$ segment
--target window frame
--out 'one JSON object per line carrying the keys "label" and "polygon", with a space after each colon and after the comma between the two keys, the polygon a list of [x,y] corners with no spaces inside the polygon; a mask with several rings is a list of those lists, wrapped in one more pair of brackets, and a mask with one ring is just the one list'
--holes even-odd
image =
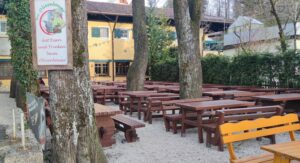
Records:
{"label": "window frame", "polygon": [[[8,29],[7,22],[6,20],[0,20],[0,33],[2,34],[6,34],[7,32],[7,27]],[[2,23],[6,24],[5,25],[4,32],[2,30]]]}
{"label": "window frame", "polygon": [[[107,26],[93,26],[95,27],[91,27],[91,37],[94,38],[109,39],[110,37],[110,28]],[[96,29],[94,28],[99,29],[99,37],[93,37],[93,29]],[[102,28],[107,29],[107,35],[108,33],[107,37],[105,37],[101,36],[101,29],[104,29]]]}
{"label": "window frame", "polygon": [[[127,62],[115,62],[115,70],[116,72],[115,71],[116,76],[127,76],[130,65],[130,61],[125,61]],[[118,68],[119,70],[118,65],[119,63],[124,64],[125,64],[125,63],[129,65],[125,65],[120,68],[123,69],[128,72],[122,73],[118,73]],[[126,67],[127,66],[129,67]]]}
{"label": "window frame", "polygon": [[[95,62],[94,65],[94,76],[97,77],[105,76],[109,76],[110,72],[110,67],[109,69],[110,63],[108,62]],[[105,63],[107,65],[106,68],[107,68],[107,72],[105,74],[104,71],[104,67]],[[96,68],[99,68],[100,70],[100,74],[98,73],[97,72]],[[96,66],[99,65],[101,66]]]}
{"label": "window frame", "polygon": [[[0,62],[0,67],[1,67],[0,69],[1,71],[2,72],[7,72],[7,70],[10,68],[10,74],[5,76],[1,76],[0,74],[0,79],[11,79],[11,78],[13,74],[13,67],[11,63],[12,62]],[[5,69],[2,69],[1,68],[4,67],[6,67]],[[2,64],[6,64],[7,65],[2,65]],[[9,66],[11,67],[8,68],[7,67]],[[6,70],[4,71],[2,70]]]}
{"label": "window frame", "polygon": [[[115,28],[114,32],[114,36],[113,36],[115,40],[116,39],[127,40],[129,40],[130,36],[130,29],[124,28]],[[116,36],[116,32],[115,34],[116,30],[121,30],[125,31],[126,29],[127,33],[127,37],[121,37],[119,38],[115,37]]]}

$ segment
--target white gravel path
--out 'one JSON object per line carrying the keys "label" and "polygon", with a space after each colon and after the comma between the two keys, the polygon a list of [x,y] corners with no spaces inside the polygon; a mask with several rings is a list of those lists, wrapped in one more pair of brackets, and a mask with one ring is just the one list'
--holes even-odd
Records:
{"label": "white gravel path", "polygon": [[[211,148],[207,148],[205,144],[199,144],[198,142],[196,129],[188,129],[185,137],[181,137],[180,134],[174,134],[171,132],[166,132],[165,130],[163,121],[159,118],[153,120],[153,124],[146,124],[146,127],[137,129],[137,133],[140,138],[139,142],[129,143],[122,143],[124,136],[124,132],[119,132],[115,135],[117,143],[111,147],[105,148],[106,155],[110,163],[181,163],[222,163],[229,162],[229,157],[226,147],[224,152],[219,152],[216,146],[212,146]],[[262,154],[264,151],[259,150],[261,145],[269,144],[269,139],[264,139],[260,141],[253,140],[240,142],[234,144],[237,156],[241,157],[245,156],[249,156],[257,154]],[[275,137],[277,142],[284,142],[289,141],[289,134],[282,134]],[[296,138],[300,140],[300,133],[296,132]],[[135,114],[131,117],[137,119],[137,115]]]}

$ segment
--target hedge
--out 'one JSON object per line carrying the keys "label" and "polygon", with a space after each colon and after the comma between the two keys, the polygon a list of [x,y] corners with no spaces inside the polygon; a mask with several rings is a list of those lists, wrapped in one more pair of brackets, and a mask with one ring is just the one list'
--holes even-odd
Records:
{"label": "hedge", "polygon": [[[203,74],[203,79],[204,83],[235,85],[263,86],[274,87],[281,87],[300,88],[300,53],[293,51],[289,51],[283,54],[261,53],[243,54],[232,57],[228,57],[219,55],[207,55],[201,59]],[[161,61],[153,65],[152,70],[152,80],[167,81],[179,81],[178,68],[178,62],[176,57],[171,60]]]}

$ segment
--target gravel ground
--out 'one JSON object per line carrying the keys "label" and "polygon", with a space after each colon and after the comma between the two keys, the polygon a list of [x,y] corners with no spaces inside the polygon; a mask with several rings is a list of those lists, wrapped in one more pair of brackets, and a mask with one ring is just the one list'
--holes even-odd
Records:
{"label": "gravel ground", "polygon": [[[21,110],[16,107],[14,99],[10,98],[8,93],[0,92],[0,102],[1,106],[0,108],[1,112],[0,117],[0,125],[5,125],[7,129],[6,128],[6,133],[8,137],[8,139],[7,139],[2,142],[0,142],[0,163],[4,160],[4,156],[9,160],[15,162],[20,162],[20,160],[26,161],[30,160],[30,162],[41,162],[41,160],[43,160],[42,150],[40,145],[39,145],[30,129],[25,126],[25,130],[26,150],[21,150],[21,137],[20,116]],[[15,109],[16,127],[16,140],[14,141],[9,141],[12,140],[13,127],[12,109]]]}
{"label": "gravel ground", "polygon": [[[226,147],[224,152],[219,152],[216,146],[212,146],[211,148],[207,148],[204,144],[199,144],[197,137],[197,129],[188,129],[185,137],[181,137],[180,134],[174,134],[171,132],[166,132],[165,130],[163,121],[159,118],[153,120],[153,124],[146,124],[146,127],[137,129],[137,132],[140,139],[138,142],[130,143],[121,143],[124,138],[124,132],[118,132],[115,136],[117,143],[111,147],[105,148],[106,155],[110,163],[141,163],[139,162],[148,163],[195,163],[193,162],[202,163],[222,163],[229,162],[229,156]],[[240,142],[234,144],[236,153],[239,157],[249,156],[257,154],[261,154],[265,151],[260,151],[260,146],[269,144],[269,139],[264,139],[260,141],[253,140]],[[282,134],[275,137],[277,142],[285,142],[290,140],[288,134]],[[300,133],[296,132],[296,138],[300,140]],[[137,115],[131,116],[137,119]]]}
{"label": "gravel ground", "polygon": [[[1,114],[0,119],[0,124],[5,125],[8,127],[7,131],[8,135],[10,133],[12,133],[12,109],[15,109],[16,113],[15,111],[16,119],[18,119],[19,121],[20,116],[19,116],[20,114],[16,111],[20,110],[16,107],[15,102],[15,100],[11,98],[7,97],[10,95],[8,93],[4,93],[4,89],[2,93],[0,93]],[[1,91],[1,88],[0,90]]]}
{"label": "gravel ground", "polygon": [[[196,129],[188,129],[185,137],[181,137],[180,134],[174,134],[171,132],[166,132],[164,126],[162,119],[153,119],[153,124],[146,124],[146,127],[137,129],[137,133],[140,138],[139,142],[129,143],[121,143],[124,138],[124,133],[120,132],[116,133],[115,136],[117,143],[111,147],[105,148],[104,151],[108,159],[109,163],[166,163],[195,163],[193,162],[202,163],[219,163],[228,162],[229,156],[226,147],[224,152],[219,152],[216,147],[207,148],[204,144],[199,144],[198,142]],[[236,154],[241,157],[264,153],[260,150],[260,146],[270,143],[268,139],[264,139],[261,141],[252,140],[235,143]],[[11,120],[11,109],[16,108],[14,99],[8,98],[8,93],[0,93],[1,113],[0,120],[0,124],[4,124],[10,126],[12,125]],[[276,137],[277,142],[284,142],[289,141],[289,134],[281,134]],[[296,132],[296,138],[300,140],[300,133]],[[137,119],[137,115],[133,114],[132,118]],[[7,132],[10,135],[12,132],[9,128]],[[118,108],[115,104],[111,106]],[[15,118],[19,118],[17,113]]]}

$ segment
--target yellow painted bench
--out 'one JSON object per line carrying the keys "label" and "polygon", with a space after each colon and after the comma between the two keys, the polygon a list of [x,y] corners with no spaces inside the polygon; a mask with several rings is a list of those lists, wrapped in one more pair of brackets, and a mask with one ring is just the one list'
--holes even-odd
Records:
{"label": "yellow painted bench", "polygon": [[256,163],[269,163],[273,162],[274,156],[271,154],[266,154],[244,158],[238,159],[235,153],[233,145],[234,142],[261,137],[278,134],[280,133],[289,132],[290,137],[291,141],[295,141],[295,136],[294,131],[300,130],[300,126],[299,121],[297,114],[288,114],[283,116],[274,116],[270,118],[262,118],[251,121],[245,120],[247,121],[242,121],[238,123],[226,123],[220,126],[220,131],[223,143],[226,144],[230,155],[230,162],[235,163],[242,163],[247,162]]}

